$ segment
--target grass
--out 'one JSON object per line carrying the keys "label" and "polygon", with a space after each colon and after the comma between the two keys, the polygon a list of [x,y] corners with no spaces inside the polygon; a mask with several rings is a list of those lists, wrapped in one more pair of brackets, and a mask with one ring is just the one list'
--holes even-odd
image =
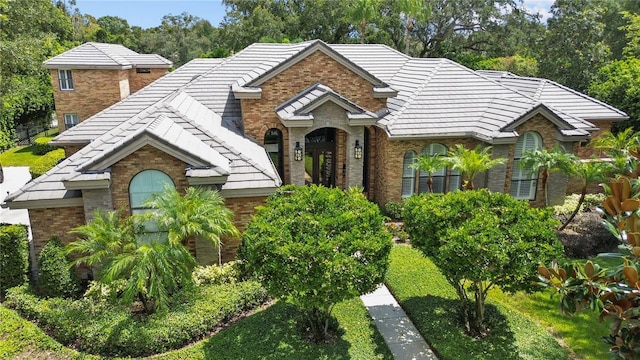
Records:
{"label": "grass", "polygon": [[[33,152],[34,145],[30,146],[18,146],[8,150],[4,153],[0,153],[0,163],[4,166],[35,166],[43,156],[35,155]],[[64,149],[57,149],[55,152],[57,157],[62,158],[64,157]],[[53,131],[55,132],[48,136],[42,136],[39,138],[51,139],[57,135],[57,131]]]}
{"label": "grass", "polygon": [[395,246],[392,251],[390,268],[386,281],[389,287],[419,330],[441,359],[567,359],[568,355],[567,350],[561,347],[551,334],[528,317],[510,307],[494,300],[489,301],[487,307],[487,317],[491,334],[483,339],[474,339],[466,336],[457,321],[457,297],[454,290],[445,279],[434,264],[417,250],[407,246]]}
{"label": "grass", "polygon": [[[340,325],[339,337],[334,344],[314,345],[303,340],[300,336],[300,323],[301,315],[290,305],[279,302],[244,319],[213,336],[184,348],[150,357],[156,359],[318,359],[392,359],[391,354],[359,298],[337,304],[333,312]],[[83,358],[85,355],[64,347],[48,336],[34,324],[21,318],[16,312],[0,306],[0,359],[22,358],[59,359]],[[102,358],[97,356],[90,356],[91,360]]]}
{"label": "grass", "polygon": [[390,359],[393,358],[360,300],[356,298],[336,305],[334,313],[340,325],[340,335],[334,344],[314,345],[303,340],[300,336],[300,325],[301,315],[290,305],[280,302],[243,320],[209,339],[198,343],[190,347],[156,356],[156,359],[316,359]]}

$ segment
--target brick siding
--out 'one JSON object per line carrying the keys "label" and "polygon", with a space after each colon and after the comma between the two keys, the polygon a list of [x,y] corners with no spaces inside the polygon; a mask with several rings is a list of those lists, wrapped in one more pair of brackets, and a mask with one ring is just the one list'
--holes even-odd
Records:
{"label": "brick siding", "polygon": [[128,70],[128,75],[130,91],[131,93],[135,93],[152,82],[165,75],[169,70],[165,68],[150,68],[150,73],[137,73],[135,68],[133,68]]}
{"label": "brick siding", "polygon": [[59,237],[63,243],[67,244],[77,239],[77,235],[69,233],[71,229],[85,224],[85,218],[84,207],[78,207],[55,208],[35,209],[29,209],[29,214],[31,225],[36,258],[44,246],[48,242],[51,237]]}

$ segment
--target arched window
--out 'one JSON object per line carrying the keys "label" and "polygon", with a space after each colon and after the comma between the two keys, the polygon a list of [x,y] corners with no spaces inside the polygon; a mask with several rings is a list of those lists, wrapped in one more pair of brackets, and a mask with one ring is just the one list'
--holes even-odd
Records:
{"label": "arched window", "polygon": [[402,188],[402,197],[407,197],[411,196],[414,192],[415,184],[416,172],[411,166],[414,162],[417,154],[413,151],[408,151],[404,154],[403,163]]}
{"label": "arched window", "polygon": [[264,146],[279,174],[281,179],[284,179],[284,172],[283,149],[283,136],[281,130],[275,128],[271,128],[265,133],[264,140]]}
{"label": "arched window", "polygon": [[[431,174],[432,182],[433,180],[432,187],[434,193],[444,193],[446,188],[446,180],[447,168],[444,167]],[[436,143],[425,146],[422,150],[422,156],[442,156],[446,155],[447,151],[446,147],[441,144]],[[424,171],[419,171],[418,188],[418,193],[429,192],[427,181],[428,181],[429,174]]]}
{"label": "arched window", "polygon": [[514,197],[518,199],[534,200],[536,193],[538,176],[538,172],[533,172],[528,168],[520,168],[520,160],[524,152],[531,151],[542,148],[542,140],[540,136],[537,132],[526,132],[520,136],[516,143],[514,154],[514,160],[512,173],[510,194]]}
{"label": "arched window", "polygon": [[[149,200],[152,194],[162,192],[166,183],[171,186],[175,186],[173,182],[169,176],[163,172],[156,170],[144,170],[134,176],[129,185],[129,192],[131,215],[146,213],[154,210],[153,209],[145,208],[144,203]],[[162,240],[166,239],[166,233],[158,228],[156,224],[146,223],[143,232],[138,239],[142,242],[149,243],[158,239]]]}

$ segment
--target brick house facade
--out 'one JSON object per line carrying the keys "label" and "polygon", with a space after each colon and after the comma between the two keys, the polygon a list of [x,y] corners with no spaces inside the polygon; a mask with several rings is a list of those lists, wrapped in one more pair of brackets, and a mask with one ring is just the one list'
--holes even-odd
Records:
{"label": "brick house facade", "polygon": [[[81,106],[89,117],[82,123],[61,133],[53,142],[65,148],[68,159],[8,199],[10,207],[30,209],[37,252],[52,234],[71,242],[70,229],[91,220],[93,210],[99,208],[129,210],[131,179],[148,169],[166,174],[180,192],[192,185],[218,187],[242,232],[256,209],[281,184],[315,184],[345,188],[362,185],[367,197],[381,206],[418,192],[426,191],[423,174],[407,167],[415,156],[438,148],[439,154],[460,144],[467,148],[492,146],[492,156],[506,158],[506,162],[478,176],[473,185],[516,195],[536,205],[543,205],[543,192],[536,178],[525,178],[516,164],[518,153],[533,147],[551,149],[557,144],[585,158],[592,154],[581,145],[611,126],[611,122],[626,119],[624,112],[544,79],[520,78],[512,74],[475,72],[446,59],[414,59],[382,45],[328,45],[318,40],[295,44],[255,44],[227,59],[197,59],[162,77],[162,67],[138,73],[135,67],[123,70],[85,69],[75,71],[76,100],[57,86],[53,73],[56,111],[64,112],[67,106]],[[560,202],[567,188],[567,178],[554,174],[549,180],[551,202]],[[188,245],[202,264],[214,261],[212,250],[192,239]],[[441,170],[442,191],[451,191],[460,186],[459,175],[450,169]],[[223,239],[224,260],[233,259],[240,239]],[[547,99],[542,88],[533,96],[518,87],[530,82],[555,91]],[[159,79],[149,85],[136,76]],[[48,66],[66,67],[59,59]],[[128,93],[121,84],[129,83]]]}

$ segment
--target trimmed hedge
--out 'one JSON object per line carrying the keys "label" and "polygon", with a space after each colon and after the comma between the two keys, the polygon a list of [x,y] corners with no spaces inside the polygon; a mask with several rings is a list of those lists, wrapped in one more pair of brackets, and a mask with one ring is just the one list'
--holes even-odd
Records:
{"label": "trimmed hedge", "polygon": [[28,244],[26,227],[22,225],[0,225],[0,300],[2,300],[6,290],[12,287],[21,285],[27,281],[28,264]]}
{"label": "trimmed hedge", "polygon": [[48,137],[42,137],[44,138],[39,138],[35,139],[32,149],[33,154],[38,155],[43,155],[47,154],[47,153],[57,149],[57,147],[49,144],[52,138]]}
{"label": "trimmed hedge", "polygon": [[196,289],[194,293],[182,293],[174,296],[174,303],[165,314],[154,314],[142,319],[127,307],[105,303],[94,303],[88,299],[72,300],[59,298],[41,299],[29,292],[25,286],[13,288],[8,292],[6,306],[15,309],[24,317],[38,322],[50,335],[63,344],[73,346],[80,351],[108,356],[144,356],[159,353],[178,348],[203,337],[216,327],[219,323],[230,319],[248,309],[255,308],[267,300],[266,291],[256,282],[239,282],[234,284],[203,286]]}
{"label": "trimmed hedge", "polygon": [[33,164],[29,168],[30,174],[34,179],[40,176],[55,166],[60,160],[64,159],[65,154],[63,149],[58,149],[47,153],[40,158]]}
{"label": "trimmed hedge", "polygon": [[48,297],[74,297],[78,295],[79,289],[79,280],[66,255],[63,244],[59,238],[53,236],[46,244],[41,251],[38,258],[38,269],[39,275],[37,281],[38,292],[42,295]]}
{"label": "trimmed hedge", "polygon": [[241,262],[236,260],[237,261],[231,261],[220,266],[216,265],[202,266],[198,266],[194,269],[192,274],[195,284],[199,286],[206,285],[219,285],[237,282],[241,276],[240,266]]}

